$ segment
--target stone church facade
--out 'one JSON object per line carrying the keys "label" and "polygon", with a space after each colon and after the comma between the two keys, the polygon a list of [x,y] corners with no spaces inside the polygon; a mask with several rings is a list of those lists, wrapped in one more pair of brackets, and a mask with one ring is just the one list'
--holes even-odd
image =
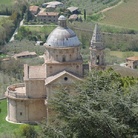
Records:
{"label": "stone church facade", "polygon": [[[24,83],[20,84],[14,84],[8,87],[5,94],[7,98],[7,107],[8,109],[7,120],[12,122],[19,123],[32,123],[40,121],[50,116],[48,109],[48,99],[52,97],[53,92],[60,86],[67,87],[71,87],[72,83],[83,80],[84,68],[83,61],[80,50],[80,46],[81,44],[78,38],[74,32],[69,28],[67,26],[65,17],[61,15],[58,19],[59,26],[51,32],[45,44],[44,43],[45,48],[44,59],[44,64],[40,66],[30,66],[26,64],[24,66]],[[90,69],[96,66],[104,66],[104,47],[102,41],[101,34],[97,24],[94,30],[93,36],[91,42],[90,50],[90,54],[89,69]]]}

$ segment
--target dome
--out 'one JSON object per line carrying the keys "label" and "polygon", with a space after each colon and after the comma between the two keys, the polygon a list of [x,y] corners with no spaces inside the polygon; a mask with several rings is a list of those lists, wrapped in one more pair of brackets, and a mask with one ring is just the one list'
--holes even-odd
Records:
{"label": "dome", "polygon": [[62,15],[57,19],[60,20],[66,20],[66,17]]}
{"label": "dome", "polygon": [[66,26],[66,16],[65,18],[62,14],[58,19],[59,22],[59,26],[52,31],[48,37],[46,43],[47,46],[56,47],[72,47],[79,46],[81,44],[78,38],[74,32],[75,31],[73,31],[69,28]]}

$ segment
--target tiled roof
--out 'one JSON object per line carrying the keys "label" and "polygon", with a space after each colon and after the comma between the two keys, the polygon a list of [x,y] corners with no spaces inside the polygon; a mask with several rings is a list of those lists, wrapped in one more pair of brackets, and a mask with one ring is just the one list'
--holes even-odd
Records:
{"label": "tiled roof", "polygon": [[34,56],[38,55],[34,52],[24,51],[20,53],[14,55],[14,58],[18,58],[24,56]]}
{"label": "tiled roof", "polygon": [[37,11],[39,7],[40,6],[30,6],[29,9],[30,11],[34,11],[37,12]]}
{"label": "tiled roof", "polygon": [[69,19],[74,19],[75,21],[78,17],[78,15],[77,14],[74,14],[70,16]]}
{"label": "tiled roof", "polygon": [[39,12],[37,16],[58,16],[60,14],[57,12]]}
{"label": "tiled roof", "polygon": [[56,8],[56,6],[54,5],[47,5],[46,8]]}
{"label": "tiled roof", "polygon": [[68,7],[67,9],[71,12],[78,10],[78,7]]}
{"label": "tiled roof", "polygon": [[138,56],[134,56],[132,57],[128,57],[127,60],[136,61],[138,60]]}
{"label": "tiled roof", "polygon": [[63,5],[63,3],[58,1],[53,1],[45,3],[47,5],[55,5],[55,6],[59,5]]}

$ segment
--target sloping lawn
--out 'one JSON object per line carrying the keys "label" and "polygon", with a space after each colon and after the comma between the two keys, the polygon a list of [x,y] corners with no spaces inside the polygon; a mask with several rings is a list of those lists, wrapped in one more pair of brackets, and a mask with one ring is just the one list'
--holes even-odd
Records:
{"label": "sloping lawn", "polygon": [[8,5],[12,4],[15,0],[0,0],[0,4],[4,4]]}
{"label": "sloping lawn", "polygon": [[134,29],[138,30],[138,24],[137,26],[138,20],[138,0],[126,0],[126,2],[124,2],[118,6],[108,11],[104,12],[105,18],[99,22],[106,24],[118,26],[125,28]]}
{"label": "sloping lawn", "polygon": [[[115,51],[110,51],[110,55],[116,56],[116,57],[120,58],[124,58],[124,55],[128,53],[127,52]],[[133,56],[138,56],[138,52],[130,52],[133,53]]]}
{"label": "sloping lawn", "polygon": [[[0,100],[0,138],[3,138],[3,137],[6,138],[6,135],[9,138],[9,135],[11,138],[14,138],[16,136],[19,138],[21,136],[19,135],[19,137],[18,137],[18,134],[20,134],[20,131],[21,131],[21,127],[20,128],[21,124],[13,124],[13,123],[10,123],[5,120],[7,115],[7,100],[5,99],[5,100]],[[39,125],[33,125],[36,132],[40,132],[40,126]],[[15,135],[15,132],[16,132],[16,135]],[[22,125],[24,125],[22,124]],[[25,137],[24,138],[25,138]]]}
{"label": "sloping lawn", "polygon": [[7,100],[0,100],[0,111],[1,109],[0,116],[0,138],[1,136],[1,135],[6,134],[11,134],[12,135],[13,134],[15,130],[18,130],[16,129],[20,126],[19,125],[10,123],[5,120],[5,119],[7,115]]}

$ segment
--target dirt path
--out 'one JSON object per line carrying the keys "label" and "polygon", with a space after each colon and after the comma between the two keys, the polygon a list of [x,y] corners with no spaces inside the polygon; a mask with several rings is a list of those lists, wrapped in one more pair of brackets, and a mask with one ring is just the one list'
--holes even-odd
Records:
{"label": "dirt path", "polygon": [[23,23],[24,19],[22,19],[19,25],[20,26],[16,28],[9,42],[10,42],[14,41],[14,37],[18,32],[18,28],[21,26],[23,26]]}
{"label": "dirt path", "polygon": [[106,8],[99,12],[99,13],[102,12],[102,13],[114,8],[118,6],[123,3],[123,0],[120,1],[120,2],[113,6],[109,7]]}

